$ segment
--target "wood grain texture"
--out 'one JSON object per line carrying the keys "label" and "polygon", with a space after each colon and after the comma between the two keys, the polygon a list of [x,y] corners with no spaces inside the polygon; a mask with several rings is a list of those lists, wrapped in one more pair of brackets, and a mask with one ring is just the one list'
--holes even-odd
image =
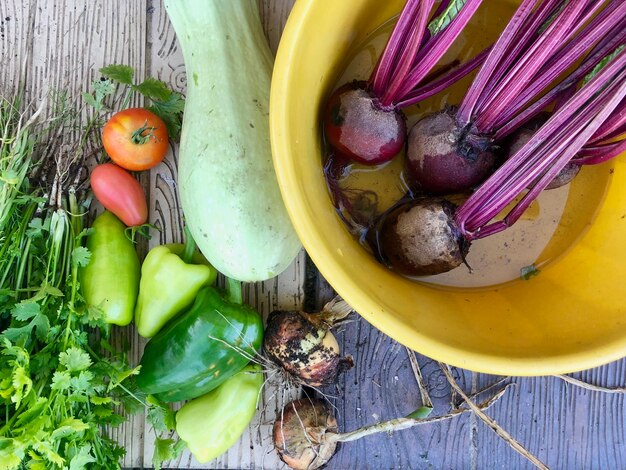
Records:
{"label": "wood grain texture", "polygon": [[[98,71],[102,66],[114,63],[125,63],[141,70],[145,65],[146,21],[146,1],[140,0],[131,2],[100,0],[89,2],[78,0],[60,0],[53,2],[42,0],[3,0],[0,5],[0,92],[4,94],[15,94],[22,85],[27,100],[39,100],[52,90],[67,90],[72,97],[90,89],[90,83],[99,76]],[[142,416],[131,416],[125,425],[112,430],[111,434],[127,449],[127,465],[139,467],[142,463],[143,444],[142,437],[144,420]],[[132,329],[115,329],[115,341],[118,345],[136,342],[136,335]],[[139,358],[137,349],[131,349],[130,360],[136,363]]]}
{"label": "wood grain texture", "polygon": [[[283,465],[272,450],[271,427],[282,402],[298,395],[298,390],[283,391],[284,387],[274,381],[267,381],[260,405],[261,409],[239,442],[221,457],[205,465],[197,463],[188,452],[184,452],[179,459],[168,464],[174,468],[277,468]],[[151,171],[149,187],[150,191],[150,219],[160,231],[155,231],[149,246],[181,241],[183,237],[182,211],[176,189],[178,148],[174,146],[166,157],[163,163]],[[166,81],[184,94],[187,82],[181,50],[162,3],[157,0],[149,0],[148,7],[147,73]],[[304,282],[305,256],[304,250],[284,273],[274,279],[261,283],[248,284],[244,288],[244,299],[266,317],[273,309],[300,309],[304,300],[303,286]],[[273,51],[277,48],[279,36],[294,0],[260,2],[260,11],[263,23]],[[145,444],[142,461],[145,466],[149,466],[152,458],[154,434],[146,425]]]}
{"label": "wood grain texture", "polygon": [[[136,68],[139,76],[154,75],[184,92],[186,85],[183,61],[173,31],[159,0],[96,0],[89,2],[78,0],[0,0],[0,93],[15,94],[22,78],[29,98],[40,97],[49,89],[68,88],[74,91],[85,91],[101,66],[112,63],[126,63]],[[513,379],[517,385],[487,413],[553,469],[601,469],[626,467],[626,441],[624,395],[609,395],[583,390],[554,378]],[[342,446],[327,468],[340,470],[389,468],[434,469],[528,469],[531,465],[512,450],[472,415],[465,415],[454,420],[387,435],[374,436]],[[405,349],[358,317],[341,327],[337,335],[346,353],[355,356],[355,368],[345,373],[337,386],[325,390],[335,405],[341,430],[352,430],[375,421],[405,415],[421,405],[421,399]],[[239,443],[224,456],[202,467],[187,454],[169,465],[173,468],[284,468],[271,448],[270,431],[275,415],[285,400],[298,395],[295,389],[284,395],[276,383],[267,385],[259,414]],[[272,310],[305,307],[312,312],[333,295],[332,289],[307,262],[303,252],[290,268],[275,280],[246,286],[245,297],[265,315]],[[150,219],[159,229],[149,245],[182,240],[182,214],[176,194],[177,149],[172,149],[164,163],[150,173],[144,182],[150,194]],[[112,434],[128,449],[124,466],[137,468],[150,467],[154,434],[142,416],[134,416]],[[259,0],[261,14],[269,43],[274,51],[294,0]],[[437,413],[445,413],[455,398],[433,360],[417,355]],[[602,386],[625,385],[626,360],[574,375]],[[496,378],[456,369],[456,376],[466,392],[475,392]],[[137,364],[144,344],[131,328],[114,330],[118,343],[131,343],[130,360]]]}
{"label": "wood grain texture", "polygon": [[[523,378],[516,377],[505,381],[515,385],[486,413],[551,469],[591,469],[626,468],[626,413],[624,409],[625,394],[607,394],[585,390],[553,377]],[[337,470],[361,469],[532,469],[533,465],[514,451],[480,420],[473,415],[465,415],[451,421],[410,429],[390,435],[378,435],[342,445],[326,468]],[[337,337],[344,353],[354,355],[356,367],[344,374],[336,388],[327,388],[323,392],[340,397],[332,401],[337,408],[340,431],[350,431],[379,420],[405,415],[421,405],[420,395],[405,349],[365,322],[364,318],[356,317],[354,321],[340,328]],[[435,406],[434,414],[444,414],[452,401],[458,404],[460,400],[452,395],[448,383],[433,360],[417,354],[418,360]],[[625,386],[626,360],[621,360],[602,367],[572,375],[591,383],[607,387]],[[457,380],[466,393],[474,393],[501,378],[454,368]],[[321,287],[322,297],[314,304],[318,307],[334,294],[322,278],[315,282]],[[488,391],[480,397],[490,396]]]}

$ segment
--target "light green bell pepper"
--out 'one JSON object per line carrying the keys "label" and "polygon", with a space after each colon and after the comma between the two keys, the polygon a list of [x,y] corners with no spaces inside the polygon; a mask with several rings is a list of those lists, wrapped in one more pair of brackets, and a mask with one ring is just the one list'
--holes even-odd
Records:
{"label": "light green bell pepper", "polygon": [[232,445],[236,443],[255,415],[259,396],[264,380],[261,367],[257,365],[248,365],[217,388],[210,392],[185,404],[176,414],[176,430],[181,439],[186,443],[190,451],[199,463],[209,462],[227,451]]}

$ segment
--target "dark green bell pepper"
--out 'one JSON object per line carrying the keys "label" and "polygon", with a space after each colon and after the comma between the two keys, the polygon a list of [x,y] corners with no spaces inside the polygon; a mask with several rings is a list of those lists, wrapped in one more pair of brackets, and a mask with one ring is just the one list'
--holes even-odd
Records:
{"label": "dark green bell pepper", "polygon": [[141,367],[136,383],[143,392],[155,395],[160,399],[167,402],[192,399],[213,390],[236,373],[243,369],[262,344],[263,325],[261,316],[250,306],[241,304],[241,287],[239,282],[229,280],[229,291],[225,292],[210,286],[202,288],[190,309],[171,321],[147,343],[140,363]]}

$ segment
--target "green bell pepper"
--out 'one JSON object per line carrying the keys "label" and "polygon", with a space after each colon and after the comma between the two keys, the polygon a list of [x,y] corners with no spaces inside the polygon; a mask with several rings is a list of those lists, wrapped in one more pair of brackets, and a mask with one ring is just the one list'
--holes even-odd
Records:
{"label": "green bell pepper", "polygon": [[213,390],[244,367],[262,344],[263,325],[261,316],[250,306],[241,304],[241,286],[238,281],[228,280],[229,289],[226,293],[211,286],[202,287],[191,308],[171,321],[147,343],[140,363],[141,367],[136,383],[143,392],[154,395],[162,401],[170,402],[194,398]]}
{"label": "green bell pepper", "polygon": [[260,392],[264,381],[261,367],[257,365],[248,365],[217,388],[210,392],[185,404],[176,414],[176,430],[181,439],[186,443],[188,448],[198,462],[206,463],[227,451],[240,437],[254,416],[256,411]]}
{"label": "green bell pepper", "polygon": [[192,304],[201,286],[213,284],[217,276],[217,272],[200,253],[195,250],[195,243],[188,233],[186,245],[176,244],[158,246],[149,251],[142,265],[138,300],[135,310],[135,323],[139,334],[144,337],[149,338],[155,335],[167,322]]}
{"label": "green bell pepper", "polygon": [[92,225],[92,230],[87,239],[87,248],[91,254],[88,265],[80,270],[80,285],[82,294],[88,306],[96,307],[102,310],[107,323],[123,326],[128,325],[132,320],[139,287],[140,269],[140,262],[133,243],[125,235],[126,226],[114,215],[110,211],[105,211],[95,219]]}

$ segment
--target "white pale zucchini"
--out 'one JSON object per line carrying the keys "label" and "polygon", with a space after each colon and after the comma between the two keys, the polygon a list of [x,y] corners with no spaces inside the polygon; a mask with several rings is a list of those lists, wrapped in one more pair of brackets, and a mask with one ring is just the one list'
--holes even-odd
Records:
{"label": "white pale zucchini", "polygon": [[166,9],[177,35],[184,57],[187,75],[187,94],[180,148],[178,184],[183,211],[188,225],[201,251],[216,268],[227,276],[243,281],[256,281],[268,279],[278,274],[288,266],[300,249],[300,243],[293,229],[282,200],[272,163],[269,133],[269,96],[273,59],[261,24],[256,0],[165,0]]}

